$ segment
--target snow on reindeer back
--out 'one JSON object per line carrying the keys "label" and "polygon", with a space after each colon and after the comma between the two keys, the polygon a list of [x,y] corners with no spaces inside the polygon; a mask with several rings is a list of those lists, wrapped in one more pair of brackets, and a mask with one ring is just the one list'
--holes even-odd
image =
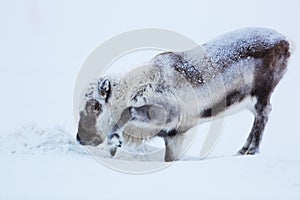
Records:
{"label": "snow on reindeer back", "polygon": [[254,62],[253,56],[254,57],[267,49],[270,49],[282,41],[286,41],[285,36],[273,30],[265,28],[246,28],[235,31],[226,33],[202,45],[187,51],[177,52],[166,52],[159,54],[150,61],[161,67],[166,67],[173,68],[194,85],[202,84],[209,81],[222,71],[221,68],[236,64],[240,65],[240,61],[242,60],[246,62]]}
{"label": "snow on reindeer back", "polygon": [[262,49],[269,49],[273,47],[277,44],[282,41],[286,41],[287,40],[285,36],[272,29],[254,27],[256,28],[246,28],[231,32],[226,33],[202,45],[207,54],[210,58],[212,62],[222,66],[233,62],[239,59],[243,58],[247,58],[251,53],[253,54],[260,51]]}

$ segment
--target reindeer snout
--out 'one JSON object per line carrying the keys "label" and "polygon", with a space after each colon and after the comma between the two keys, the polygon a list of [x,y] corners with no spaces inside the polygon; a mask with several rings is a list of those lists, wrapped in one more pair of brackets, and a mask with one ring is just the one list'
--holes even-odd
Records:
{"label": "reindeer snout", "polygon": [[103,142],[104,141],[100,138],[102,137],[96,136],[91,137],[93,138],[81,138],[77,132],[76,139],[77,141],[80,145],[84,145],[97,146]]}
{"label": "reindeer snout", "polygon": [[77,133],[76,138],[77,142],[81,145],[85,145],[84,144],[81,140],[78,134]]}

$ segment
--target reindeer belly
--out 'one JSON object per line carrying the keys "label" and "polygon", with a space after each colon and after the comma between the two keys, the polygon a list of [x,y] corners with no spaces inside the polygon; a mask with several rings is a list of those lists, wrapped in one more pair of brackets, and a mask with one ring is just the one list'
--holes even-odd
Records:
{"label": "reindeer belly", "polygon": [[212,106],[204,110],[200,113],[200,118],[204,119],[208,119],[212,118],[221,117],[227,116],[235,113],[245,108],[247,108],[251,109],[256,102],[256,97],[252,97],[252,96],[248,94],[244,94],[237,91],[234,91],[226,96],[222,101],[212,105]]}
{"label": "reindeer belly", "polygon": [[252,58],[246,58],[234,63],[227,67],[215,77],[208,82],[204,85],[200,87],[199,96],[199,100],[203,106],[200,109],[200,118],[206,119],[230,114],[247,107],[251,106],[256,100],[251,96],[251,92],[254,84],[255,77],[255,69],[261,64],[260,60]]}

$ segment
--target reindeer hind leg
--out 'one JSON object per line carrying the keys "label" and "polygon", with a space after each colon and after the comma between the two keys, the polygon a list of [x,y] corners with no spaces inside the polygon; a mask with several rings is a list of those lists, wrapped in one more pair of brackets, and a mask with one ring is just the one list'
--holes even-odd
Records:
{"label": "reindeer hind leg", "polygon": [[259,153],[259,148],[262,138],[263,133],[268,120],[269,115],[271,111],[271,107],[270,100],[272,92],[283,76],[286,70],[287,64],[287,60],[289,56],[288,47],[288,42],[282,42],[278,47],[269,52],[269,56],[264,60],[264,65],[259,67],[262,69],[255,74],[256,78],[254,88],[256,89],[252,91],[252,96],[256,96],[257,102],[254,108],[255,119],[253,124],[252,129],[245,144],[238,153],[238,154],[242,155],[247,154],[253,155],[254,154]]}
{"label": "reindeer hind leg", "polygon": [[255,117],[253,125],[250,133],[243,147],[239,150],[238,155],[253,155],[257,153],[259,153],[259,148],[262,138],[265,127],[268,121],[269,114],[271,110],[271,105],[268,100],[267,103],[263,103],[258,101],[255,106]]}

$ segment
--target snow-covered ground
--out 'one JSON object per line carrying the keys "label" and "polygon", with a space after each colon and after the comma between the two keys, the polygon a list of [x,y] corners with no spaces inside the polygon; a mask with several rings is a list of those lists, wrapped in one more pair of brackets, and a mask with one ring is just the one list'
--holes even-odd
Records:
{"label": "snow-covered ground", "polygon": [[[0,173],[1,181],[1,199],[116,199],[120,198],[137,199],[169,198],[176,199],[197,199],[201,197],[208,199],[299,199],[300,183],[300,160],[298,156],[271,154],[266,153],[256,156],[235,156],[217,151],[211,156],[203,160],[198,160],[195,155],[186,156],[181,160],[164,169],[147,174],[135,175],[119,172],[106,167],[98,162],[78,145],[71,136],[60,127],[44,130],[32,124],[28,124],[18,132],[1,138],[1,169]],[[147,162],[116,160],[108,158],[103,158],[104,161],[112,161],[117,165],[130,165],[145,169],[156,164],[161,166],[161,162]],[[227,139],[227,145],[231,140]],[[288,153],[288,149],[282,151]]]}
{"label": "snow-covered ground", "polygon": [[[239,1],[208,1],[204,2],[186,1],[179,4],[167,1],[133,2],[107,2],[80,3],[72,1],[65,1],[60,3],[26,0],[21,2],[13,1],[0,1],[0,21],[1,25],[0,40],[0,89],[2,93],[0,103],[1,116],[0,137],[0,200],[15,199],[181,199],[300,199],[300,136],[298,128],[300,94],[298,89],[300,80],[297,76],[300,71],[299,41],[300,29],[297,25],[299,1],[253,1],[247,3]],[[226,118],[221,139],[212,153],[204,161],[197,158],[209,124],[205,124],[199,127],[199,133],[192,146],[182,159],[161,170],[147,174],[135,175],[119,172],[107,167],[92,157],[74,141],[76,130],[72,112],[73,91],[76,77],[81,65],[92,50],[111,36],[126,31],[146,27],[170,29],[186,35],[196,41],[202,43],[222,33],[245,26],[261,26],[273,28],[293,39],[295,48],[289,64],[289,71],[277,88],[272,98],[273,110],[264,136],[260,155],[252,156],[233,156],[244,142],[251,127],[252,116],[247,110]],[[113,160],[106,156],[102,159],[117,165],[130,165],[140,168],[146,168],[153,164],[162,165],[159,161],[149,162]],[[136,55],[122,61],[126,66],[138,64],[152,57],[151,52],[142,56]]]}

